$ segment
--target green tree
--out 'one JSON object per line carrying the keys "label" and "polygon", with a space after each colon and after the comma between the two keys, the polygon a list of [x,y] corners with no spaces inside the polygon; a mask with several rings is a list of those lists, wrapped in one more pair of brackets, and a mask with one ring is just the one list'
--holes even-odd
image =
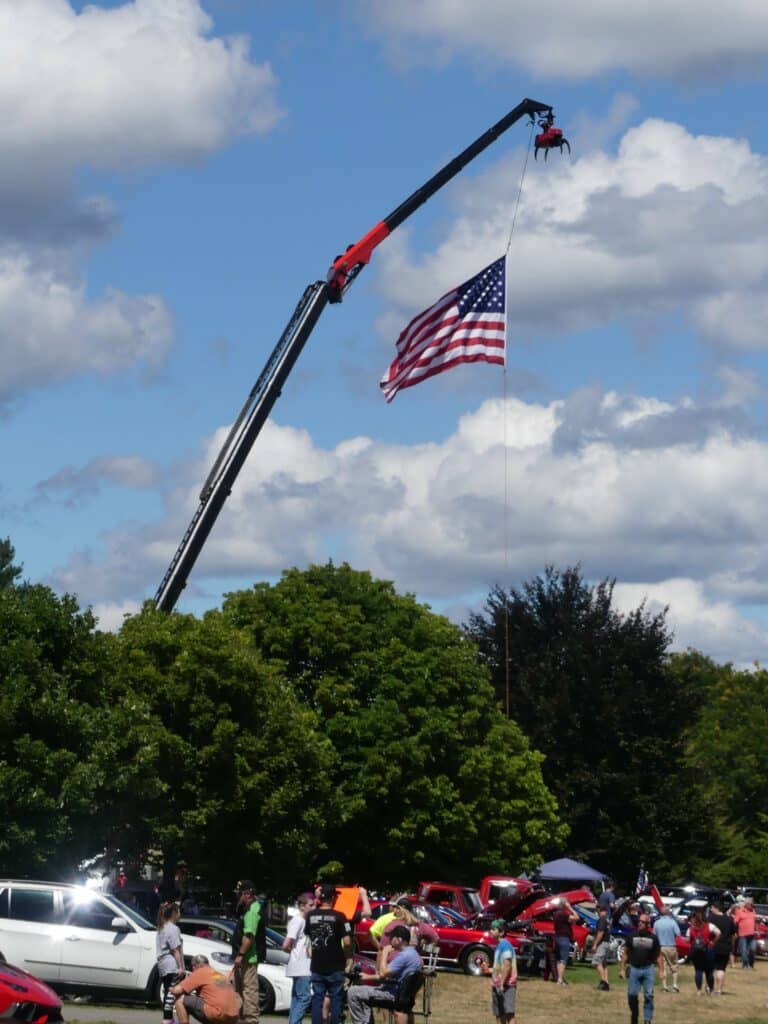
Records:
{"label": "green tree", "polygon": [[155,850],[169,880],[182,860],[216,884],[229,885],[247,873],[270,891],[287,891],[310,878],[310,863],[323,842],[324,821],[330,812],[332,749],[319,732],[315,714],[296,700],[291,688],[275,670],[264,664],[245,634],[234,628],[218,611],[209,612],[200,620],[190,615],[165,615],[147,605],[141,614],[128,618],[113,642],[110,719],[102,741],[97,746],[113,844],[139,860]]}
{"label": "green tree", "polygon": [[228,595],[223,609],[228,621],[249,632],[258,651],[293,683],[296,694],[317,716],[337,755],[332,782],[339,796],[335,817],[325,822],[332,863],[324,868],[370,884],[411,885],[422,871],[475,881],[479,873],[536,866],[545,852],[557,847],[565,835],[554,800],[541,781],[541,756],[532,749],[516,725],[500,717],[486,670],[478,664],[476,650],[457,627],[408,596],[398,595],[391,584],[344,566],[327,565],[287,571],[277,585],[262,584]]}
{"label": "green tree", "polygon": [[498,587],[491,591],[483,613],[471,615],[466,634],[478,644],[483,662],[491,667],[497,695],[504,695],[509,684],[511,714],[535,747],[545,753],[544,776],[571,828],[569,851],[619,878],[629,878],[643,859],[658,877],[693,861],[699,851],[698,826],[707,820],[684,762],[683,728],[695,717],[702,703],[702,691],[695,679],[669,675],[666,656],[670,640],[664,613],[652,615],[642,606],[623,616],[613,608],[613,581],[606,580],[590,587],[577,567],[560,571],[552,568],[508,594]]}
{"label": "green tree", "polygon": [[[765,741],[768,730],[768,672],[764,669],[738,670],[729,664],[717,666],[698,655],[694,664],[705,687],[706,698],[697,718],[688,729],[687,759],[690,770],[699,781],[718,817],[718,827],[714,830],[715,844],[709,863],[718,881],[731,882],[735,879],[761,879],[768,874],[768,752]],[[678,672],[688,665],[682,661],[676,667]]]}
{"label": "green tree", "polygon": [[0,871],[6,874],[51,875],[71,871],[82,857],[93,852],[100,842],[96,799],[98,772],[91,752],[100,728],[100,708],[104,702],[104,677],[107,661],[102,636],[95,631],[92,613],[80,610],[73,596],[59,597],[42,585],[0,586],[0,817],[4,823],[0,836]]}
{"label": "green tree", "polygon": [[14,546],[10,543],[10,538],[0,539],[0,591],[13,585],[21,574],[22,568],[14,564],[15,552]]}

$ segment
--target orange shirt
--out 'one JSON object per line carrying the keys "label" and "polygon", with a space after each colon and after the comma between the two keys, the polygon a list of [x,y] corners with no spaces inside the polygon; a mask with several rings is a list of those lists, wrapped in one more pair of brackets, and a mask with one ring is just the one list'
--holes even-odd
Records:
{"label": "orange shirt", "polygon": [[203,1001],[206,1016],[212,1020],[237,1020],[240,1012],[240,1000],[234,988],[224,975],[215,970],[209,965],[203,965],[192,972],[179,984],[183,993],[190,994],[195,991]]}
{"label": "orange shirt", "polygon": [[756,914],[754,910],[748,910],[744,907],[741,907],[734,912],[733,918],[737,928],[738,937],[751,936],[756,934]]}

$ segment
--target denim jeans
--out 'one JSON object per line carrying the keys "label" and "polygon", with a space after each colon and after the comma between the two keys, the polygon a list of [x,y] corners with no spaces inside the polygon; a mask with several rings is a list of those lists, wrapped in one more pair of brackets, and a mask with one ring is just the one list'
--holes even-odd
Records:
{"label": "denim jeans", "polygon": [[325,994],[329,995],[331,1002],[329,1024],[340,1024],[342,1015],[342,997],[344,981],[344,971],[340,970],[326,975],[312,972],[311,976],[312,992],[312,1024],[323,1024],[322,1010]]}
{"label": "denim jeans", "polygon": [[292,979],[292,994],[289,1015],[289,1024],[300,1024],[311,1003],[312,995],[311,982],[310,975],[298,976]]}
{"label": "denim jeans", "polygon": [[750,967],[754,966],[755,953],[756,949],[756,940],[755,936],[741,936],[738,940],[738,949],[741,959],[742,967]]}
{"label": "denim jeans", "polygon": [[644,1021],[648,1024],[653,1018],[654,999],[653,995],[655,976],[655,965],[652,964],[644,967],[635,967],[630,965],[627,994],[631,1015],[631,1024],[637,1024],[639,1011],[639,992],[642,986],[644,997]]}

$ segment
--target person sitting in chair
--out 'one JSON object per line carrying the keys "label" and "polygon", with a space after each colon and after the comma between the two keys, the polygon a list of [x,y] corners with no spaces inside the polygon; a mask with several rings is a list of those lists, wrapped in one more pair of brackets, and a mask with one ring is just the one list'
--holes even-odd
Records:
{"label": "person sitting in chair", "polygon": [[422,973],[422,961],[416,950],[410,946],[410,930],[406,927],[401,925],[394,928],[390,934],[390,942],[395,954],[387,965],[382,965],[378,974],[366,976],[371,980],[377,980],[382,983],[374,987],[366,985],[355,985],[350,987],[347,993],[347,1003],[352,1024],[367,1024],[371,1017],[371,1003],[381,1006],[394,1008],[401,986],[408,976]]}

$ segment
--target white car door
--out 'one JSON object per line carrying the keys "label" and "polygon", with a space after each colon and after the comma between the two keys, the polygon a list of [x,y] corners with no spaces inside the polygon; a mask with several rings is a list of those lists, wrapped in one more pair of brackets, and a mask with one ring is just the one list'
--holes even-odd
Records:
{"label": "white car door", "polygon": [[63,929],[58,919],[55,890],[37,886],[26,887],[22,886],[8,886],[0,895],[0,952],[6,960],[28,971],[46,982],[58,982],[60,975],[60,966]]}
{"label": "white car door", "polygon": [[112,923],[119,913],[97,895],[86,890],[63,893],[63,914],[64,928],[60,974],[61,982],[94,987],[136,989],[140,987],[139,970],[142,949],[140,937],[134,924],[125,918],[127,927],[121,930],[114,927]]}

